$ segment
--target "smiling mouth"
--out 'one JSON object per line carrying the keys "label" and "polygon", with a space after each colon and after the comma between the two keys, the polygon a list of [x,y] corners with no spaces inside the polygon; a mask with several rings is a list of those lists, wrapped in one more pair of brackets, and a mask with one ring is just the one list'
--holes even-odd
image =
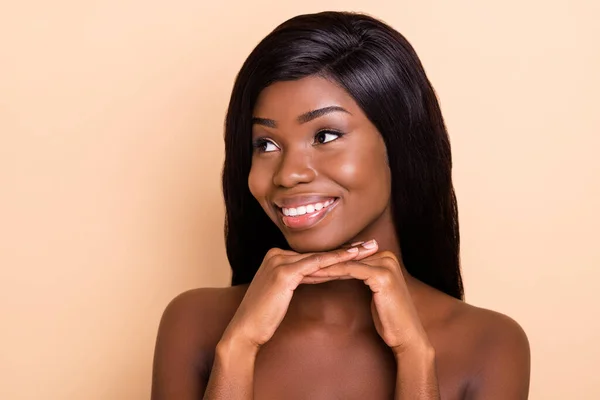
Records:
{"label": "smiling mouth", "polygon": [[307,229],[312,227],[322,220],[328,213],[332,211],[339,202],[339,198],[335,197],[322,202],[308,204],[296,207],[284,208],[277,207],[279,216],[286,227],[293,229]]}

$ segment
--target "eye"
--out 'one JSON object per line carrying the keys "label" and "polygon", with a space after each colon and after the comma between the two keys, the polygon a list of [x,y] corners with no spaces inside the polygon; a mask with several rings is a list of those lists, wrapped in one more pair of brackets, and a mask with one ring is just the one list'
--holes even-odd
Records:
{"label": "eye", "polygon": [[341,132],[337,132],[329,130],[325,130],[318,132],[315,136],[315,143],[320,144],[324,144],[335,140],[339,138],[343,135]]}
{"label": "eye", "polygon": [[253,142],[253,148],[257,149],[260,152],[271,152],[275,151],[279,149],[273,142],[267,139],[263,138],[259,138]]}

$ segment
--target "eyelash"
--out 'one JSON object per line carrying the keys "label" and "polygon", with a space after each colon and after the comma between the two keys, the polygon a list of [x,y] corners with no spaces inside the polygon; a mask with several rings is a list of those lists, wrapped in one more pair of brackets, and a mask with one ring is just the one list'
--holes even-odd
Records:
{"label": "eyelash", "polygon": [[[344,133],[336,130],[329,129],[325,129],[317,132],[314,136],[315,140],[315,144],[325,144],[333,142],[344,136]],[[254,149],[262,153],[266,152],[263,147],[269,143],[270,143],[278,147],[274,142],[269,139],[263,137],[258,139],[254,140],[252,145]],[[332,134],[337,136],[337,138],[325,143],[316,143],[316,137],[322,134]]]}

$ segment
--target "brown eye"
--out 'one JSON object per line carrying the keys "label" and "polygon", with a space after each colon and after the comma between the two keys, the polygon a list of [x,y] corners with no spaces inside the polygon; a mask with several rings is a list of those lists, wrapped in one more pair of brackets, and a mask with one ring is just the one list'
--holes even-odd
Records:
{"label": "brown eye", "polygon": [[279,149],[272,141],[264,138],[259,138],[253,142],[253,148],[259,151],[259,152],[266,153],[275,151]]}
{"label": "brown eye", "polygon": [[338,132],[324,130],[319,132],[315,135],[315,143],[318,144],[324,144],[335,140],[342,136],[342,134]]}

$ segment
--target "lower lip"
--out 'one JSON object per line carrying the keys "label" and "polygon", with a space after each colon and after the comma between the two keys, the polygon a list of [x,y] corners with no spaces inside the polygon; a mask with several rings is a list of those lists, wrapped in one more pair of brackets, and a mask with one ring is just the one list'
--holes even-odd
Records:
{"label": "lower lip", "polygon": [[322,220],[338,203],[339,199],[337,197],[332,204],[327,207],[315,212],[309,214],[309,213],[299,216],[284,216],[280,208],[280,215],[282,216],[282,220],[285,226],[292,229],[306,229],[312,227]]}

